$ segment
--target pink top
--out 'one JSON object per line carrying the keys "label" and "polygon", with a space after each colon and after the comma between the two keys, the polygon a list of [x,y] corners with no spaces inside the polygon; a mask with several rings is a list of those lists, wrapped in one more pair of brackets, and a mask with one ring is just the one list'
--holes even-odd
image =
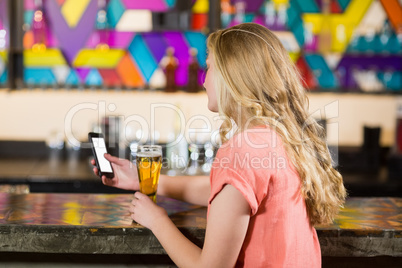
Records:
{"label": "pink top", "polygon": [[246,131],[233,137],[219,149],[211,171],[211,193],[209,204],[227,183],[231,185],[241,192],[251,207],[251,217],[247,233],[235,267],[306,267],[310,268],[321,267],[321,253],[318,238],[315,230],[309,223],[305,202],[301,194],[300,185],[300,178],[293,165],[287,156],[279,134],[267,127],[257,127]]}

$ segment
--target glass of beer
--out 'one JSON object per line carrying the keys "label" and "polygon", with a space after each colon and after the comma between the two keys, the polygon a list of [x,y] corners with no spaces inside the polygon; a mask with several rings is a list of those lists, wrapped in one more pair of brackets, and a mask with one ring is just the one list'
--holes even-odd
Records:
{"label": "glass of beer", "polygon": [[147,195],[156,203],[156,196],[159,179],[160,175],[160,171],[162,166],[162,147],[158,145],[140,145],[138,147],[136,160],[137,166],[140,189],[140,192]]}

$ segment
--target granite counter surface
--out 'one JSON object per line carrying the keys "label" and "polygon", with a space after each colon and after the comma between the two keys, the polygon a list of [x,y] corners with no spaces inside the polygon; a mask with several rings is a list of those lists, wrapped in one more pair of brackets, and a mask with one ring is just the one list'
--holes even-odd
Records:
{"label": "granite counter surface", "polygon": [[[67,253],[110,254],[165,254],[165,252],[151,231],[133,222],[128,213],[128,207],[133,194],[59,194],[55,193],[17,194],[0,193],[0,252]],[[316,226],[323,256],[351,256],[355,257],[388,256],[402,257],[402,198],[349,198],[333,224]],[[191,240],[202,247],[206,225],[206,208],[185,203],[158,195],[158,204],[166,209],[169,215],[178,228]]]}

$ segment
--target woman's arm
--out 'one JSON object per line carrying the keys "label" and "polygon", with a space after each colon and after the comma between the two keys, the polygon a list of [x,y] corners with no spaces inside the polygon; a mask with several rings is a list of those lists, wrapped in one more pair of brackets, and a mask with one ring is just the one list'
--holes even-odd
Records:
{"label": "woman's arm", "polygon": [[[210,192],[210,185],[209,176],[180,176],[170,177],[161,173],[157,193],[161,195],[184,201],[189,203],[206,206],[207,204]],[[126,159],[122,159],[105,153],[105,158],[111,162],[114,170],[115,176],[114,178],[110,179],[103,176],[102,181],[105,185],[122,189],[137,191],[139,190],[139,185],[137,169],[133,163]],[[97,176],[99,173],[93,158],[91,162],[94,166],[93,171]]]}
{"label": "woman's arm", "polygon": [[202,250],[186,238],[177,228],[169,218],[164,210],[156,205],[146,196],[138,192],[136,193],[129,210],[132,214],[132,218],[139,223],[150,229],[158,239],[170,257],[178,267],[233,267],[237,259],[247,231],[250,217],[250,208],[247,202],[241,193],[234,187],[230,185],[226,185],[218,195],[212,201],[208,218],[205,241]]}
{"label": "woman's arm", "polygon": [[199,205],[207,206],[210,193],[210,183],[209,176],[176,176],[172,177],[165,175],[161,174],[160,177],[157,194],[169,197],[179,200],[194,204]]}

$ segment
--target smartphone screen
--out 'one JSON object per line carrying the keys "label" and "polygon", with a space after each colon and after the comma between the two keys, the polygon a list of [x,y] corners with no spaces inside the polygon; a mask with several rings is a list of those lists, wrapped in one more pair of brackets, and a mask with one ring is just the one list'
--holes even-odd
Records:
{"label": "smartphone screen", "polygon": [[107,153],[106,146],[105,142],[103,138],[96,137],[92,137],[92,140],[95,151],[99,166],[101,172],[105,173],[103,172],[112,173],[113,171],[110,163],[106,158],[105,160],[104,154]]}

